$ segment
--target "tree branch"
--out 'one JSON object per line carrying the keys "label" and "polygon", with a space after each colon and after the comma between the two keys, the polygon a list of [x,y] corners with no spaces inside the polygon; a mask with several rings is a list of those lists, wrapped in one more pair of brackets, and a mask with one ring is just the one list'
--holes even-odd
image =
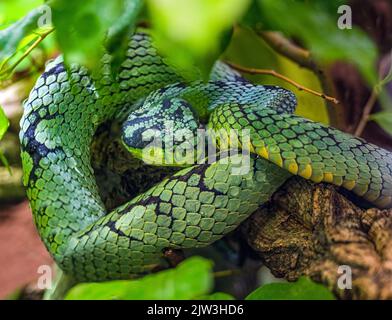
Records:
{"label": "tree branch", "polygon": [[318,74],[323,74],[323,70],[319,67],[315,60],[312,59],[309,51],[302,48],[296,45],[286,38],[279,32],[264,31],[260,31],[256,33],[271,47],[277,52],[297,63],[301,66],[311,70]]}
{"label": "tree branch", "polygon": [[359,123],[356,129],[354,134],[357,136],[361,136],[366,126],[369,119],[369,117],[378,99],[378,95],[377,90],[373,89],[371,94],[363,109],[363,112]]}
{"label": "tree branch", "polygon": [[[313,184],[303,179],[293,178],[277,193],[271,203],[253,215],[244,225],[242,229],[243,234],[249,244],[262,258],[264,262],[271,270],[274,275],[293,281],[303,274],[309,276],[314,280],[325,284],[339,297],[343,299],[392,299],[392,210],[361,209],[337,192],[335,188],[329,185],[319,184]],[[347,266],[352,273],[352,289],[346,289],[339,287],[338,282],[342,275],[342,270],[338,266]]]}
{"label": "tree branch", "polygon": [[[333,83],[327,79],[324,69],[317,61],[313,59],[310,52],[298,46],[278,32],[264,31],[256,30],[256,32],[273,50],[282,55],[301,66],[313,71],[319,79],[324,93],[329,96],[334,96]],[[343,129],[344,126],[341,108],[336,108],[333,103],[327,103],[327,108],[331,125],[337,128]]]}
{"label": "tree branch", "polygon": [[273,70],[269,69],[261,69],[249,68],[238,65],[228,61],[225,61],[226,65],[227,64],[234,69],[241,72],[251,74],[259,74],[270,75],[280,79],[288,83],[289,83],[298,89],[298,90],[307,92],[314,95],[322,98],[335,104],[339,104],[339,102],[336,98],[328,96],[324,94],[311,89],[301,85],[289,78]]}
{"label": "tree branch", "polygon": [[54,28],[49,28],[49,29],[42,33],[43,34],[38,34],[37,38],[30,47],[28,47],[26,51],[10,66],[3,70],[0,69],[0,79],[4,79],[8,77],[19,64],[37,47],[48,35],[54,31]]}

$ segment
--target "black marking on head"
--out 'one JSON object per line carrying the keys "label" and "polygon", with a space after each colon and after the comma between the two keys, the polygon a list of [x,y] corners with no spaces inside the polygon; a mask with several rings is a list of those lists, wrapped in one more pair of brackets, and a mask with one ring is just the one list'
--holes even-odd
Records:
{"label": "black marking on head", "polygon": [[[165,149],[167,140],[166,135],[167,130],[187,129],[187,126],[194,121],[197,126],[192,130],[195,135],[198,125],[197,118],[193,110],[185,100],[176,100],[174,105],[172,98],[164,98],[159,102],[160,104],[154,115],[144,115],[145,111],[143,107],[135,111],[131,115],[131,119],[125,121],[122,126],[122,138],[125,144],[129,147],[138,149],[142,149],[149,145],[154,138],[155,137],[159,139],[163,149]],[[151,139],[143,141],[143,133],[149,130],[154,130],[159,136],[152,136]],[[193,118],[185,122],[187,112],[192,112]],[[134,130],[131,135],[126,135],[127,128],[138,128]],[[181,141],[175,141],[175,147],[180,143],[186,142],[182,139]],[[170,128],[168,120],[173,122],[174,128],[170,125]]]}
{"label": "black marking on head", "polygon": [[143,140],[143,133],[148,129],[150,129],[158,131],[162,131],[162,126],[159,126],[159,123],[147,128],[143,127],[143,126],[135,130],[131,136],[126,137],[125,134],[124,128],[128,126],[133,126],[133,125],[145,122],[151,119],[151,117],[141,117],[135,119],[131,121],[126,121],[123,125],[123,129],[122,138],[128,147],[139,149],[143,149],[144,148],[153,140],[153,138],[149,140]]}

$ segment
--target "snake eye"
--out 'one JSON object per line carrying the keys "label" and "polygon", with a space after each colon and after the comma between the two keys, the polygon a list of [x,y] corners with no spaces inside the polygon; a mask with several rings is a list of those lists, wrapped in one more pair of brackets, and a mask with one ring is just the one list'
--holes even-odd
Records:
{"label": "snake eye", "polygon": [[[133,156],[153,165],[182,166],[193,164],[195,157],[195,147],[197,139],[197,131],[199,124],[190,106],[186,101],[174,98],[175,99],[164,99],[157,103],[153,103],[146,101],[144,105],[131,113],[123,124],[122,129],[122,139],[123,143],[127,149]],[[150,108],[145,108],[147,104]]]}

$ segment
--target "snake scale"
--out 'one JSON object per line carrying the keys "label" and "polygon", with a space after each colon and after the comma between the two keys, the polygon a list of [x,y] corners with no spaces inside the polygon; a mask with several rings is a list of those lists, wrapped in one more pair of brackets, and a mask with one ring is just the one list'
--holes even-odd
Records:
{"label": "snake scale", "polygon": [[[332,128],[300,117],[293,114],[296,104],[295,96],[289,91],[278,87],[253,85],[223,63],[217,61],[209,82],[186,83],[157,53],[146,30],[140,30],[131,37],[126,58],[114,80],[110,68],[110,56],[104,55],[100,76],[91,76],[84,67],[72,66],[66,70],[60,57],[48,63],[44,72],[39,78],[24,105],[20,136],[24,175],[23,180],[39,233],[48,250],[62,270],[79,281],[99,281],[111,279],[124,279],[151,271],[157,265],[162,263],[163,251],[167,248],[191,248],[209,245],[234,229],[261,205],[293,174],[317,182],[328,182],[351,191],[380,208],[392,208],[392,153]],[[193,133],[203,126],[213,130],[249,129],[250,170],[243,174],[232,174],[232,170],[242,159],[242,154],[218,158],[212,163],[207,162],[184,167],[141,194],[110,211],[106,209],[99,193],[91,163],[90,144],[99,125],[112,119],[122,119],[122,142],[126,149],[136,156],[146,146],[141,134],[151,129],[164,131],[167,125],[171,126],[175,135],[185,129]],[[245,146],[246,142],[239,136],[227,141],[229,147],[235,144]],[[183,142],[190,139],[184,134],[178,141]]]}

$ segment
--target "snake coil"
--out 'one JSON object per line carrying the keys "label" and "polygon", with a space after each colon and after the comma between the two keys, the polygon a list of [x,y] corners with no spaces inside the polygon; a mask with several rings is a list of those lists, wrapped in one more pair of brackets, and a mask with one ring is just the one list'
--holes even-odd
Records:
{"label": "snake coil", "polygon": [[[47,248],[62,269],[80,281],[94,281],[112,279],[123,279],[149,271],[162,261],[162,253],[165,248],[190,248],[209,245],[234,229],[261,205],[293,174],[317,182],[326,182],[346,188],[381,208],[392,208],[392,153],[326,126],[292,115],[297,101],[291,92],[277,87],[252,85],[222,63],[217,63],[208,83],[195,82],[185,86],[184,81],[156,52],[146,32],[137,32],[130,41],[127,56],[116,79],[112,77],[109,66],[110,56],[104,56],[101,76],[93,78],[81,67],[73,66],[67,72],[60,57],[49,63],[37,82],[24,106],[20,135],[25,185],[37,228]],[[250,170],[245,174],[237,175],[231,173],[243,156],[239,154],[210,163],[197,164],[184,168],[112,211],[106,209],[100,196],[91,164],[90,146],[97,127],[106,121],[115,119],[125,112],[127,119],[123,122],[122,139],[125,147],[135,154],[145,146],[141,141],[142,133],[149,129],[163,130],[170,120],[176,130],[188,129],[194,132],[203,124],[212,130],[250,130],[249,150],[253,155],[249,161]],[[230,145],[248,143],[239,137],[228,141]]]}

